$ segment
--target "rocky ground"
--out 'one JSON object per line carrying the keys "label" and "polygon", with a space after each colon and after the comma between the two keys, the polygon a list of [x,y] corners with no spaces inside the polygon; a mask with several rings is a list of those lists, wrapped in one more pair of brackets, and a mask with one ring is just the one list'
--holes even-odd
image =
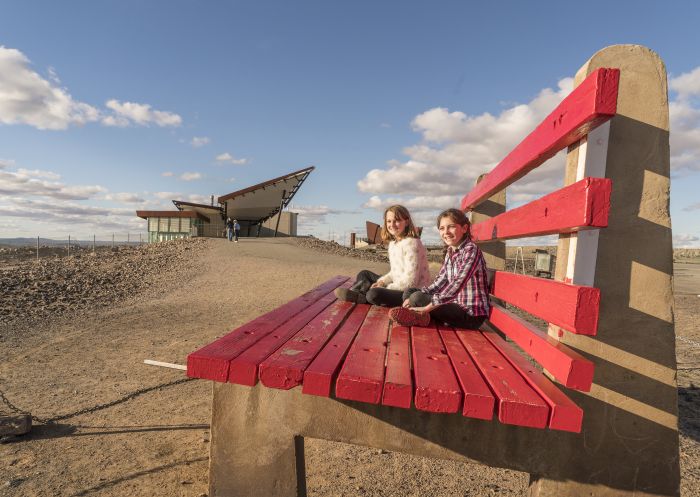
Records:
{"label": "rocky ground", "polygon": [[[59,249],[59,253],[46,254],[37,260],[33,248],[10,248],[0,249],[0,286],[4,295],[0,302],[0,324],[5,330],[22,329],[42,320],[59,319],[116,304],[142,291],[149,286],[158,286],[185,261],[188,253],[199,248],[205,241],[201,239],[194,239],[186,242],[176,241],[166,244],[159,244],[113,247],[102,247],[95,252],[85,249],[73,250],[73,255],[67,257],[65,249]],[[4,337],[0,333],[0,342]]]}

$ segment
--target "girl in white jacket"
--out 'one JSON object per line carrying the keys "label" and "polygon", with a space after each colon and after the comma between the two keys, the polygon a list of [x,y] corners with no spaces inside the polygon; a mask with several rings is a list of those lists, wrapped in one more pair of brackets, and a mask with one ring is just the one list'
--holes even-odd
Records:
{"label": "girl in white jacket", "polygon": [[381,233],[382,241],[388,242],[388,248],[390,271],[382,276],[367,270],[361,271],[357,276],[356,281],[350,289],[340,288],[336,289],[335,294],[341,300],[392,307],[401,306],[403,301],[402,297],[403,291],[412,288],[420,288],[427,285],[430,281],[430,276],[426,250],[419,238],[419,234],[412,221],[410,214],[406,208],[400,205],[394,205],[387,208],[384,213],[384,223]]}

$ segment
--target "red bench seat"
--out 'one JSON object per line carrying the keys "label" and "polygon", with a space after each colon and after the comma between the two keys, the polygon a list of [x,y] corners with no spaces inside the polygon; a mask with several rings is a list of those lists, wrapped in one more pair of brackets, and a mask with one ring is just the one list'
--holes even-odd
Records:
{"label": "red bench seat", "polygon": [[[549,380],[498,334],[491,331],[466,330],[437,326],[409,328],[391,325],[386,308],[337,301],[333,292],[336,287],[348,284],[348,277],[338,276],[284,305],[246,324],[188,356],[187,376],[253,386],[259,381],[268,388],[287,389],[301,386],[303,394],[307,394],[438,413],[460,413],[465,416],[489,420],[495,415],[502,423],[579,432],[583,412]],[[578,355],[578,362],[588,362]]]}

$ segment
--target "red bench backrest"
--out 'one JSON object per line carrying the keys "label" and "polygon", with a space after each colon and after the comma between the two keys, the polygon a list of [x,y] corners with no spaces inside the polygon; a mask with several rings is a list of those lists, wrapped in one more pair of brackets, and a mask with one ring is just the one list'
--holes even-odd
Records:
{"label": "red bench backrest", "polygon": [[[462,199],[462,209],[470,210],[516,181],[564,148],[585,139],[590,132],[612,118],[616,112],[619,70],[602,68],[594,72],[572,91],[548,117]],[[527,204],[471,226],[472,235],[476,242],[490,242],[544,235],[572,233],[607,227],[612,183],[607,178],[584,177],[573,183]],[[600,296],[597,288],[497,271],[492,280],[492,295],[556,326],[567,332],[589,335],[596,335]],[[568,387],[584,391],[590,390],[593,376],[592,363],[548,334],[496,303],[491,314],[490,323],[510,338],[560,382]]]}

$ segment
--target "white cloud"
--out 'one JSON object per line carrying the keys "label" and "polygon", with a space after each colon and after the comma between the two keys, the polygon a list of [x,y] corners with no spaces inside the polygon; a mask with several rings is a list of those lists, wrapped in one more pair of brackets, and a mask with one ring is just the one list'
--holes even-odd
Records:
{"label": "white cloud", "polygon": [[162,127],[175,126],[180,126],[182,123],[182,119],[179,115],[169,112],[161,111],[152,109],[150,105],[131,102],[122,102],[112,99],[106,102],[106,106],[113,111],[113,115],[104,117],[102,121],[104,125],[123,127],[135,124],[145,126],[152,124]]}
{"label": "white cloud", "polygon": [[690,211],[700,210],[700,202],[699,202],[687,206],[682,209],[683,211],[692,212]]}
{"label": "white cloud", "polygon": [[122,192],[120,193],[110,193],[104,196],[105,200],[108,200],[122,203],[133,204],[141,204],[145,202],[145,199],[141,196],[135,193]]}
{"label": "white cloud", "polygon": [[[390,160],[385,169],[372,169],[358,184],[359,191],[374,194],[364,206],[382,209],[393,203],[401,203],[410,209],[435,213],[443,208],[458,206],[462,196],[472,188],[478,176],[489,171],[550,113],[572,89],[573,79],[567,78],[559,81],[557,90],[544,89],[527,104],[512,105],[497,115],[487,113],[473,116],[439,107],[427,110],[414,118],[412,128],[422,136],[421,142],[402,150],[409,160],[403,161]],[[519,203],[534,198],[563,184],[564,154],[554,158],[509,189],[509,202]]]}
{"label": "white cloud", "polygon": [[331,215],[350,214],[357,214],[357,212],[348,210],[334,209],[324,205],[313,206],[295,205],[289,205],[288,210],[299,214],[298,223],[300,230],[307,231],[312,231],[321,225],[327,223],[327,216]]}
{"label": "white cloud", "polygon": [[25,124],[41,129],[61,130],[71,125],[81,125],[99,120],[100,114],[99,110],[88,104],[74,100],[67,90],[56,86],[59,82],[55,74],[49,71],[52,81],[48,81],[32,70],[30,60],[18,50],[0,46],[0,123],[9,124]]}
{"label": "white cloud", "polygon": [[15,165],[15,161],[12,160],[0,159],[0,169],[4,169],[10,167],[14,167]]}
{"label": "white cloud", "polygon": [[211,141],[209,137],[193,137],[190,143],[193,147],[197,148],[202,147],[210,143],[210,141]]}
{"label": "white cloud", "polygon": [[225,152],[217,156],[215,160],[221,164],[225,163],[229,163],[235,165],[244,165],[248,163],[248,158],[236,158],[229,153]]}
{"label": "white cloud", "polygon": [[676,93],[676,99],[669,102],[670,125],[671,163],[672,170],[677,173],[695,172],[700,171],[700,103],[697,98],[700,94],[700,66],[691,71],[669,80],[669,88]]}
{"label": "white cloud", "polygon": [[669,80],[669,88],[678,93],[679,98],[684,99],[692,96],[696,96],[700,95],[700,66],[687,73],[684,73],[679,76]]}
{"label": "white cloud", "polygon": [[673,244],[674,248],[689,248],[700,247],[700,237],[691,234],[685,233],[673,234]]}
{"label": "white cloud", "polygon": [[164,177],[173,177],[174,175],[174,173],[170,171],[168,171],[161,173],[161,176]]}
{"label": "white cloud", "polygon": [[183,121],[179,115],[169,112],[152,109],[149,104],[121,102],[113,98],[106,103],[107,109],[100,110],[94,106],[74,99],[66,88],[60,86],[61,82],[54,68],[47,68],[48,77],[44,78],[32,68],[30,60],[19,50],[0,46],[0,124],[24,124],[43,130],[63,130],[74,125],[81,125],[98,121],[107,126],[122,126],[136,125],[179,126]]}
{"label": "white cloud", "polygon": [[97,185],[82,185],[68,186],[59,181],[61,175],[48,171],[20,169],[13,171],[5,169],[0,169],[0,195],[26,195],[68,200],[83,200],[92,198],[99,194],[107,191],[104,187]]}
{"label": "white cloud", "polygon": [[184,181],[192,181],[201,179],[202,177],[201,173],[190,172],[186,172],[179,176],[179,180],[180,179]]}

